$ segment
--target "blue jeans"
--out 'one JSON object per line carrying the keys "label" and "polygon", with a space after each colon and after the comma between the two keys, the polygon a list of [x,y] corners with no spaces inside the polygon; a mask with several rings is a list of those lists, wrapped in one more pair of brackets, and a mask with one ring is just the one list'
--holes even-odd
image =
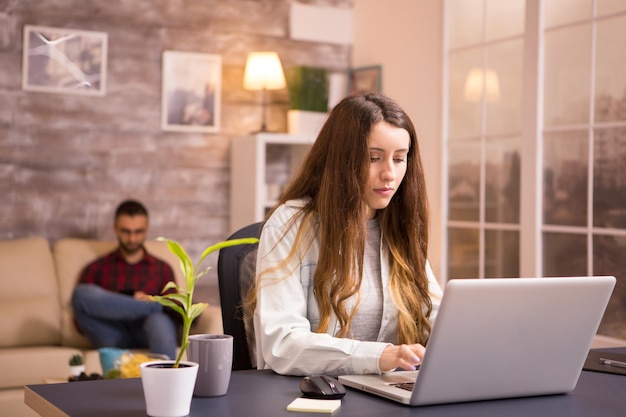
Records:
{"label": "blue jeans", "polygon": [[163,310],[162,306],[156,302],[137,300],[130,296],[109,291],[96,285],[86,284],[79,284],[74,290],[71,301],[74,313],[74,317],[80,329],[88,338],[95,348],[108,347],[147,349],[154,353],[164,354],[172,359],[176,357],[177,335],[175,323]]}

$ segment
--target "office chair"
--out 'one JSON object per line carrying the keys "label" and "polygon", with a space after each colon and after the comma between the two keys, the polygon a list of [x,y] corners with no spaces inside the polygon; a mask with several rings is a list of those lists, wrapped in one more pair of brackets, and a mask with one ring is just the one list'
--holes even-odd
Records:
{"label": "office chair", "polygon": [[[218,256],[217,268],[222,318],[224,333],[233,336],[233,370],[256,369],[256,346],[252,321],[252,317],[244,313],[243,303],[245,303],[248,290],[255,279],[256,267],[256,256],[258,244],[246,244],[221,249]],[[234,239],[260,236],[263,222],[258,222],[242,228],[231,235],[228,239]]]}

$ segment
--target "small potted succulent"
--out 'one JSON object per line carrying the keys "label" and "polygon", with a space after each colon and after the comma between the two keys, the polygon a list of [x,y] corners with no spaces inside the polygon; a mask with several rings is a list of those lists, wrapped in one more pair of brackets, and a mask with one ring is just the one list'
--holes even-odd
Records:
{"label": "small potted succulent", "polygon": [[82,355],[78,354],[75,354],[70,357],[69,361],[70,371],[71,376],[77,377],[83,373],[85,372],[85,367]]}
{"label": "small potted succulent", "polygon": [[150,297],[151,300],[158,302],[180,314],[183,324],[181,344],[179,352],[175,360],[145,362],[140,365],[142,383],[148,416],[175,417],[188,415],[198,370],[198,364],[182,360],[188,346],[191,324],[209,305],[203,302],[193,303],[193,295],[197,281],[209,271],[210,267],[201,269],[201,265],[208,255],[222,248],[244,244],[255,244],[259,239],[253,238],[234,239],[220,242],[205,249],[201,255],[198,262],[194,264],[185,250],[178,242],[164,238],[158,238],[162,241],[166,241],[169,249],[179,259],[186,285],[182,287],[173,282],[168,283],[163,289],[163,293],[174,288],[176,292]]}

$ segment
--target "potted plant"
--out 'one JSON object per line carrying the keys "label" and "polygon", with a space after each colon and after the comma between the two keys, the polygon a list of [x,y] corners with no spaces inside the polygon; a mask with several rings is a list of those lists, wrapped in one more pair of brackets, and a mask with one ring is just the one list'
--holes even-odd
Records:
{"label": "potted plant", "polygon": [[288,131],[292,134],[312,134],[316,135],[327,117],[328,107],[328,97],[329,83],[326,69],[322,68],[315,68],[303,66],[298,66],[286,70],[286,79],[289,92]]}
{"label": "potted plant", "polygon": [[171,281],[164,287],[163,292],[173,289],[177,292],[150,297],[150,299],[170,308],[180,314],[183,322],[181,345],[176,360],[144,362],[140,366],[142,383],[148,416],[173,417],[185,416],[189,414],[192,397],[199,364],[182,360],[188,346],[191,326],[192,322],[209,306],[206,302],[192,303],[196,282],[209,271],[211,267],[201,268],[202,263],[208,255],[223,248],[243,244],[252,244],[259,242],[257,238],[234,239],[220,242],[205,249],[201,255],[199,261],[194,265],[186,251],[178,242],[163,237],[158,240],[166,241],[169,249],[179,260],[186,284],[184,288]]}
{"label": "potted plant", "polygon": [[75,354],[70,357],[69,362],[71,376],[77,377],[83,373],[85,372],[85,367],[82,355],[78,354]]}

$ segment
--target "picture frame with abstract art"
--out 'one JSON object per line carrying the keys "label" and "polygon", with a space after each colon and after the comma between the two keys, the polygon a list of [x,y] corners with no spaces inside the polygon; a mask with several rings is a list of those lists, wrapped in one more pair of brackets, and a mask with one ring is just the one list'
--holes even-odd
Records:
{"label": "picture frame with abstract art", "polygon": [[57,28],[42,26],[24,25],[22,84],[22,90],[49,93],[53,93],[104,96],[106,91],[107,50],[108,44],[108,34],[104,32],[99,32],[65,28]]}
{"label": "picture frame with abstract art", "polygon": [[374,65],[372,66],[361,67],[350,69],[348,75],[348,95],[370,93],[380,93],[382,89],[382,65]]}
{"label": "picture frame with abstract art", "polygon": [[162,97],[162,111],[161,124],[162,130],[168,131],[191,132],[218,132],[220,128],[220,107],[222,66],[221,56],[203,53],[172,51],[163,51]]}

